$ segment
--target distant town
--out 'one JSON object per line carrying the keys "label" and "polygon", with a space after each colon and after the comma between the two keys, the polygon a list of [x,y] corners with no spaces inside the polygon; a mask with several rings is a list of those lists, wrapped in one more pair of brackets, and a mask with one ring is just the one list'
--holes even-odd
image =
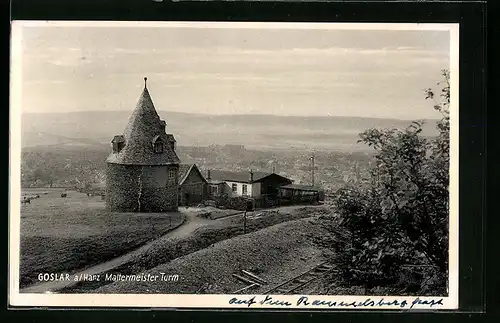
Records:
{"label": "distant town", "polygon": [[[175,136],[166,132],[166,122],[159,118],[145,83],[144,90],[123,134],[116,135],[111,142],[111,153],[107,158],[107,172],[98,158],[102,156],[98,150],[86,152],[86,159],[80,159],[72,157],[54,161],[56,165],[51,165],[52,160],[44,161],[40,154],[54,158],[54,154],[49,151],[39,152],[36,158],[30,158],[30,153],[24,152],[22,172],[22,185],[29,188],[54,187],[73,189],[89,194],[102,196],[111,209],[123,211],[148,211],[141,209],[150,205],[152,211],[176,211],[178,205],[182,206],[197,205],[206,201],[211,205],[236,209],[249,209],[298,203],[313,203],[325,200],[325,192],[332,189],[328,177],[339,176],[342,184],[360,180],[360,160],[348,160],[349,155],[343,155],[349,167],[339,174],[339,169],[329,170],[330,166],[338,167],[339,163],[332,163],[326,159],[330,156],[320,153],[318,161],[314,153],[302,152],[302,156],[279,156],[279,152],[255,159],[257,151],[247,151],[243,145],[232,144],[185,148],[181,153],[182,159],[179,158]],[[131,197],[139,190],[135,185],[139,185],[147,192],[139,192],[140,197]],[[123,182],[124,178],[131,177],[138,177],[131,181]],[[156,195],[163,189],[169,190],[162,196]],[[22,202],[29,203],[30,197],[24,196]],[[171,189],[178,192],[174,199]],[[137,167],[142,167],[141,174],[137,173]],[[147,176],[143,175],[143,171],[152,172]],[[148,194],[155,197],[148,201]],[[241,200],[235,205],[234,198]],[[72,150],[61,150],[67,154]],[[148,191],[148,184],[154,185]],[[40,165],[32,165],[36,160]],[[115,170],[115,165],[121,165]],[[150,183],[144,178],[150,178]],[[358,154],[358,158],[364,155]]]}
{"label": "distant town", "polygon": [[[103,162],[109,153],[111,144],[98,146],[70,146],[62,144],[61,145],[41,146],[23,148],[22,155],[22,186],[28,188],[58,187],[90,190],[100,195],[99,190],[104,190],[105,184],[105,166]],[[178,157],[187,164],[196,164],[206,178],[208,170],[233,170],[237,172],[245,172],[251,169],[261,172],[275,172],[294,181],[294,183],[308,185],[312,185],[312,174],[311,151],[293,150],[272,151],[249,149],[242,145],[220,145],[215,144],[208,146],[177,146]],[[368,168],[372,154],[363,152],[349,152],[315,151],[315,184],[323,188],[327,192],[334,191],[346,183],[358,180],[353,174],[353,170],[358,169],[360,178],[368,177]],[[81,155],[84,150],[86,155]]]}

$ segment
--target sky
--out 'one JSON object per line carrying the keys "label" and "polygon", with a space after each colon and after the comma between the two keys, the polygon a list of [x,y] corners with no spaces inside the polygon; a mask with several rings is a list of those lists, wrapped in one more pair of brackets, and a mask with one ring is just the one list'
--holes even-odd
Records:
{"label": "sky", "polygon": [[450,35],[448,31],[423,30],[380,30],[235,28],[228,24],[228,28],[192,27],[32,27],[22,27],[22,113],[34,113],[109,110],[133,111],[144,85],[144,76],[148,78],[148,88],[157,110],[212,114],[253,114],[374,117],[407,119],[438,118],[439,114],[432,109],[432,103],[425,99],[423,89],[436,86],[441,79],[440,71],[450,67]]}

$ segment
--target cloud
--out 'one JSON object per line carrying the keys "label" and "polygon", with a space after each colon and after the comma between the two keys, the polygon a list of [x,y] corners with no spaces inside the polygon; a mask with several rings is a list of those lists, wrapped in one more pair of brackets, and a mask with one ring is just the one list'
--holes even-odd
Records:
{"label": "cloud", "polygon": [[189,47],[173,49],[168,50],[171,52],[178,51],[188,54],[191,53],[196,53],[224,55],[267,55],[274,56],[289,55],[304,56],[327,55],[337,55],[358,54],[362,55],[385,54],[397,54],[432,55],[448,55],[448,53],[443,51],[404,46],[400,46],[398,47],[368,48],[346,47],[309,48],[303,48],[267,49],[243,49],[228,47],[203,48]]}
{"label": "cloud", "polygon": [[260,48],[250,49],[245,49],[234,47],[215,46],[213,47],[204,47],[182,46],[183,47],[160,48],[162,47],[138,48],[128,48],[118,47],[109,49],[109,53],[126,54],[148,55],[157,54],[190,55],[227,56],[239,55],[243,56],[264,55],[271,56],[294,55],[299,56],[332,55],[340,55],[357,54],[362,55],[385,54],[404,54],[427,55],[448,55],[448,53],[441,51],[409,46],[386,47],[369,49],[370,48],[342,47],[312,48],[305,47],[301,48],[265,49]]}
{"label": "cloud", "polygon": [[117,48],[113,48],[112,51],[120,53],[135,54],[144,54],[149,52],[152,50],[138,49],[123,48],[115,47]]}
{"label": "cloud", "polygon": [[44,85],[53,84],[65,84],[68,82],[64,80],[55,80],[45,79],[43,80],[32,80],[24,82],[24,84],[33,85],[37,84],[36,85],[40,84]]}
{"label": "cloud", "polygon": [[[161,75],[167,73],[174,78],[177,72],[185,78],[199,78],[203,76],[184,76],[188,73],[231,74],[245,74],[252,71],[261,76],[288,71],[303,73],[310,71],[328,71],[335,73],[365,74],[370,73],[411,72],[422,73],[424,63],[433,69],[438,65],[439,69],[448,64],[449,56],[447,52],[432,50],[409,46],[387,47],[372,49],[349,47],[307,48],[263,49],[247,49],[232,47],[204,47],[186,46],[188,47],[150,48],[131,48],[125,47],[90,49],[89,48],[69,47],[64,48],[52,47],[48,50],[30,54],[30,59],[38,64],[48,63],[55,67],[79,67],[89,64],[112,77],[126,76],[130,74],[149,74],[157,73]],[[234,78],[243,78],[237,75]]]}
{"label": "cloud", "polygon": [[409,46],[399,46],[394,48],[397,50],[410,50],[417,49],[417,47]]}
{"label": "cloud", "polygon": [[47,62],[53,65],[67,67],[74,67],[83,65],[91,63],[91,58],[92,52],[85,53],[85,51],[79,48],[67,48],[61,51],[57,54],[51,55]]}
{"label": "cloud", "polygon": [[90,63],[90,62],[85,56],[82,56],[78,57],[67,57],[56,59],[51,59],[47,61],[48,63],[56,66],[67,67],[75,67]]}
{"label": "cloud", "polygon": [[51,47],[28,49],[23,54],[23,60],[24,64],[29,64],[31,69],[36,67],[38,69],[45,68],[46,64],[61,67],[75,67],[85,65],[93,62],[93,59],[99,56],[98,51],[79,48],[81,47],[59,47],[51,46]]}

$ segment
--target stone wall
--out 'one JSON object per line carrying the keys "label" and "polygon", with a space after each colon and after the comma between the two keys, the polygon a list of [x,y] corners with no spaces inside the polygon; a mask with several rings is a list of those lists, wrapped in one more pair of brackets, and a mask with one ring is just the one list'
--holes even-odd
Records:
{"label": "stone wall", "polygon": [[114,211],[131,212],[160,212],[177,211],[178,207],[178,166],[148,166],[107,164],[106,178],[106,202],[107,208]]}
{"label": "stone wall", "polygon": [[177,211],[178,207],[178,193],[179,189],[178,182],[178,165],[174,166],[143,166],[142,182],[142,203],[141,210],[148,212],[163,211]]}
{"label": "stone wall", "polygon": [[117,211],[132,212],[137,211],[138,190],[137,187],[137,179],[141,171],[141,166],[129,166],[114,164],[107,164],[106,171],[106,204],[107,208],[113,211]]}

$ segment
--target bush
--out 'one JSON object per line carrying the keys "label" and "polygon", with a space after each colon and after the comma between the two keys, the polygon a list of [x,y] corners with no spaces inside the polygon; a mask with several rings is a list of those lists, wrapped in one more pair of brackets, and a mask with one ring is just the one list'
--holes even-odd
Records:
{"label": "bush", "polygon": [[236,210],[243,211],[247,210],[248,205],[253,203],[251,198],[247,197],[241,196],[230,197],[225,194],[216,198],[215,203],[216,203],[216,207]]}
{"label": "bush", "polygon": [[[441,93],[442,102],[435,104],[435,109],[442,113],[443,117],[437,125],[439,135],[434,139],[428,139],[421,136],[423,122],[415,121],[405,130],[389,129],[370,129],[360,134],[360,141],[374,148],[376,152],[375,165],[371,170],[370,181],[342,188],[337,192],[334,203],[339,215],[338,221],[351,235],[350,241],[335,246],[340,252],[336,261],[340,264],[345,282],[362,285],[368,288],[391,285],[400,286],[405,290],[409,290],[411,284],[419,286],[419,291],[429,287],[429,276],[440,277],[433,281],[434,288],[446,293],[446,281],[448,266],[448,227],[449,141],[449,72],[443,71],[445,85]],[[434,99],[434,94],[431,89],[426,89],[427,98]],[[410,264],[415,269],[410,273],[407,268]]]}

